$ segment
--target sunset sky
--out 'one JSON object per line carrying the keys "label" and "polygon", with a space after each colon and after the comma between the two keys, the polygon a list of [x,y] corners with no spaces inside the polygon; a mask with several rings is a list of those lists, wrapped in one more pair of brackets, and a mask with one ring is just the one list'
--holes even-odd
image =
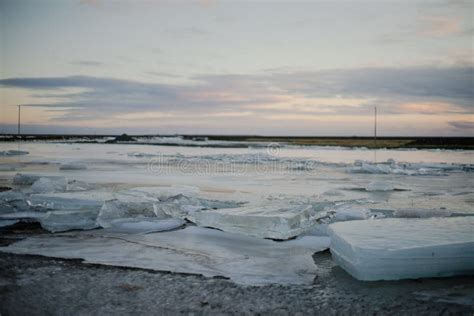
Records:
{"label": "sunset sky", "polygon": [[352,1],[312,2],[236,1],[82,1],[76,0],[48,1],[0,0],[0,133],[16,132],[17,105],[22,104],[23,132],[28,133],[113,133],[311,135],[372,135],[374,105],[379,110],[379,135],[474,136],[474,1]]}

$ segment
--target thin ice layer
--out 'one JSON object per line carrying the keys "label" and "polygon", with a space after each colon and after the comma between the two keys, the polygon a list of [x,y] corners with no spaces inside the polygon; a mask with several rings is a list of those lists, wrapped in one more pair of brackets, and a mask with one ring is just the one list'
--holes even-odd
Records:
{"label": "thin ice layer", "polygon": [[474,217],[455,217],[453,218],[404,219],[393,218],[389,219],[343,222],[331,224],[328,231],[331,238],[331,252],[335,261],[350,274],[360,280],[394,280],[410,278],[435,277],[474,274]]}
{"label": "thin ice layer", "polygon": [[189,227],[182,230],[141,235],[108,234],[101,230],[65,234],[64,237],[37,236],[28,238],[6,247],[1,247],[0,251],[19,254],[34,254],[60,258],[74,258],[83,259],[90,263],[142,268],[183,273],[201,274],[208,277],[217,276],[227,277],[240,284],[259,285],[275,283],[290,284],[311,284],[317,272],[311,254],[327,249],[330,240],[325,237],[307,237],[291,241],[279,242],[234,234],[198,227]]}

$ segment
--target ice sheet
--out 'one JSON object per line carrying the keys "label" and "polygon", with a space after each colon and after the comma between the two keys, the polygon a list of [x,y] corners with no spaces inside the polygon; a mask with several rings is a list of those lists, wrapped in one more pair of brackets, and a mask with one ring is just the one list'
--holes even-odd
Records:
{"label": "ice sheet", "polygon": [[34,254],[60,258],[80,258],[90,263],[151,269],[155,270],[199,274],[210,277],[215,276],[227,277],[237,283],[252,285],[261,285],[274,283],[289,284],[312,284],[316,273],[316,268],[311,255],[328,247],[328,239],[314,237],[291,241],[279,242],[228,233],[216,230],[197,227],[189,227],[182,230],[141,235],[106,234],[101,230],[50,237],[41,236],[31,237],[0,249],[4,252],[22,254]]}
{"label": "ice sheet", "polygon": [[336,223],[329,225],[329,234],[331,238],[331,252],[335,261],[350,274],[360,280],[394,280],[410,278],[437,277],[443,277],[457,275],[474,274],[474,217],[455,217],[453,218],[404,219],[386,219],[357,221]]}

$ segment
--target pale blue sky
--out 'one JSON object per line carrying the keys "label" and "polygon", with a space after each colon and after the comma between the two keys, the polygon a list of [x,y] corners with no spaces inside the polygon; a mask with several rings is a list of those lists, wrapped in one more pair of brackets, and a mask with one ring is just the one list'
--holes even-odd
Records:
{"label": "pale blue sky", "polygon": [[3,128],[6,132],[15,121],[15,104],[36,105],[25,108],[25,122],[32,131],[46,131],[53,127],[73,132],[85,130],[139,133],[200,133],[306,135],[369,135],[372,130],[371,112],[376,104],[381,116],[381,135],[474,135],[473,100],[473,2],[443,1],[373,1],[294,2],[252,1],[137,1],[0,1],[1,37],[0,102]]}

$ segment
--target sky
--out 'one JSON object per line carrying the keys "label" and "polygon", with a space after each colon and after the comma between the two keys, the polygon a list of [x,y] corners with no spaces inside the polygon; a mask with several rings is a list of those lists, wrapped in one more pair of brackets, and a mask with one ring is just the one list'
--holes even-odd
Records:
{"label": "sky", "polygon": [[234,134],[257,135],[373,136],[374,106],[378,114],[378,134],[384,136],[474,136],[474,1],[468,1],[272,1],[198,1],[0,0],[0,133],[16,132],[17,105],[22,104],[22,130],[26,133],[151,134]]}

